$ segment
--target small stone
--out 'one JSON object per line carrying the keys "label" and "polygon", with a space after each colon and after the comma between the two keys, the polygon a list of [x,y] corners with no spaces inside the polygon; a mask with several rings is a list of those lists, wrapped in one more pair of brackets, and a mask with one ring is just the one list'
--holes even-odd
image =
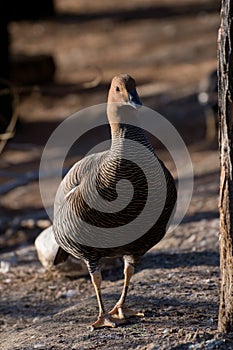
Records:
{"label": "small stone", "polygon": [[40,219],[42,220],[37,220],[36,224],[39,228],[44,229],[48,228],[51,224],[52,223],[48,220],[44,220]]}
{"label": "small stone", "polygon": [[51,290],[56,290],[57,288],[57,286],[55,285],[50,285],[47,287]]}
{"label": "small stone", "polygon": [[77,295],[77,291],[75,290],[69,289],[71,290],[69,290],[66,292],[61,294],[60,297],[63,298],[69,298],[73,297]]}
{"label": "small stone", "polygon": [[8,279],[3,280],[3,283],[7,284],[11,283],[12,280],[10,278],[6,278]]}
{"label": "small stone", "polygon": [[5,274],[9,272],[11,264],[9,263],[11,262],[5,261],[1,261],[0,264],[0,273],[1,273]]}
{"label": "small stone", "polygon": [[46,350],[46,345],[42,343],[37,343],[39,344],[34,344],[33,348],[36,349],[42,350]]}
{"label": "small stone", "polygon": [[21,224],[22,227],[31,229],[35,227],[35,220],[33,219],[25,219],[27,220],[23,220],[22,219]]}

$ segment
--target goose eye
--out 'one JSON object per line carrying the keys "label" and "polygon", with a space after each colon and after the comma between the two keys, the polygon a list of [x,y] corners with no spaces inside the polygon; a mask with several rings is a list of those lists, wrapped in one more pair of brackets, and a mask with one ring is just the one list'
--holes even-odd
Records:
{"label": "goose eye", "polygon": [[120,90],[120,89],[117,85],[116,90],[118,93]]}

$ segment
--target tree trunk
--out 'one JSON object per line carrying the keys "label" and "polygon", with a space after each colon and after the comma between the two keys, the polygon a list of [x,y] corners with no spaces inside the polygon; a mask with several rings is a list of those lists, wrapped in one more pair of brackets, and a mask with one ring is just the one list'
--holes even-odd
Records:
{"label": "tree trunk", "polygon": [[219,107],[219,142],[221,167],[220,184],[220,197],[219,201],[220,221],[220,264],[221,282],[220,301],[218,325],[219,332],[233,332],[233,191],[232,168],[232,104],[233,65],[233,57],[232,53],[233,37],[233,27],[232,23],[233,17],[233,0],[222,0],[221,20],[218,39],[218,71],[219,83],[218,87]]}

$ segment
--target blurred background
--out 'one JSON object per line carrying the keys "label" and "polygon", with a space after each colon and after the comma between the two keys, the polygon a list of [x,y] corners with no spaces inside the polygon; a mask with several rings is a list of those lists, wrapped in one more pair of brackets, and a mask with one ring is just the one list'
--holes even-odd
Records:
{"label": "blurred background", "polygon": [[[5,252],[32,242],[41,229],[49,225],[46,214],[42,205],[38,185],[38,168],[43,148],[52,131],[69,115],[85,107],[106,102],[108,89],[112,76],[126,72],[135,78],[143,104],[156,110],[174,124],[189,147],[197,176],[206,171],[217,181],[218,177],[218,164],[216,126],[217,121],[216,52],[216,40],[219,23],[219,1],[207,0],[180,0],[176,2],[169,0],[133,0],[128,2],[121,0],[50,0],[33,2],[26,0],[2,0],[0,6],[0,177],[0,248]],[[217,186],[210,194],[210,202],[205,198],[194,198],[188,216],[196,220],[211,215],[217,217]],[[202,183],[202,191],[205,186],[206,177]],[[78,159],[73,155],[71,163]]]}

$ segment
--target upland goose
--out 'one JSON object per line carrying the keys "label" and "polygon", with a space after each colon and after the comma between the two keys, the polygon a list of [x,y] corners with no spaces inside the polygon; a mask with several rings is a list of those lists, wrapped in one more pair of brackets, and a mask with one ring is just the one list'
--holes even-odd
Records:
{"label": "upland goose", "polygon": [[[165,234],[168,223],[172,215],[176,202],[176,189],[173,177],[165,166],[157,157],[143,130],[138,124],[138,110],[141,104],[136,89],[135,79],[126,74],[113,77],[108,96],[107,114],[111,129],[112,144],[109,150],[87,156],[75,164],[64,178],[58,189],[55,201],[53,231],[57,242],[60,248],[54,263],[55,264],[65,259],[66,254],[70,254],[75,257],[83,260],[87,265],[96,294],[99,308],[99,315],[97,321],[92,324],[93,328],[108,326],[113,327],[123,322],[125,318],[133,316],[143,316],[142,313],[128,309],[124,306],[130,280],[135,270],[135,266],[141,256],[161,240]],[[155,205],[163,191],[165,199],[158,217],[152,225],[140,236],[127,242],[127,224],[134,221],[143,210],[148,198],[148,184],[144,172],[132,161],[125,159],[125,154],[131,154],[136,161],[139,156],[139,151],[135,146],[135,142],[145,148],[151,155],[152,161],[145,160],[145,167],[154,171],[152,164],[154,159],[157,166],[161,170],[152,174],[156,179],[152,195]],[[124,258],[124,284],[121,296],[113,309],[107,313],[104,307],[101,295],[101,275],[100,262],[103,257],[120,257]],[[99,201],[92,198],[99,195],[111,208],[111,203],[117,199],[118,182],[123,179],[129,180],[133,187],[133,197],[126,207],[115,212],[93,208],[90,204]],[[97,232],[102,228],[109,230],[110,244],[107,236],[101,237]],[[113,229],[117,227],[123,228],[119,235],[119,243],[116,244],[118,237]],[[161,190],[162,178],[164,178],[165,188]],[[124,154],[126,147],[131,149]],[[92,196],[92,192],[95,187],[96,193]]]}

